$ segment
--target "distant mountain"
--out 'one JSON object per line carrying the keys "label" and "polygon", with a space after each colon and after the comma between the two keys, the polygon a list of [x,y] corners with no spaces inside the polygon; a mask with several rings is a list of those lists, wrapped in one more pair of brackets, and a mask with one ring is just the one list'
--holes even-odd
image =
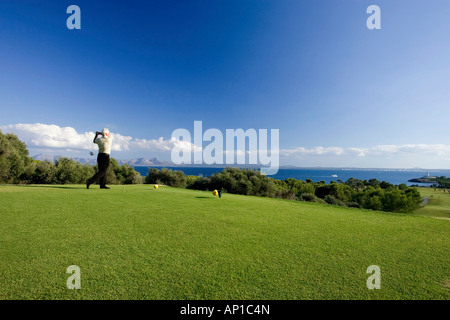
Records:
{"label": "distant mountain", "polygon": [[[93,158],[73,158],[75,161],[81,163],[81,164],[96,165],[97,163],[96,157],[91,157]],[[60,157],[58,155],[55,160]]]}
{"label": "distant mountain", "polygon": [[[120,165],[127,164],[131,166],[174,166],[173,162],[165,161],[160,161],[159,159],[155,158],[148,159],[144,158],[135,158],[137,159],[125,160],[117,160]],[[48,154],[39,154],[34,156],[33,155],[33,159],[43,161],[49,161],[53,162],[62,156],[55,156]],[[89,158],[84,158],[74,157],[73,159],[77,162],[83,164],[96,165],[97,163],[96,156]]]}
{"label": "distant mountain", "polygon": [[49,161],[53,162],[55,158],[54,157],[53,155],[47,154],[40,154],[33,156],[33,159],[41,161]]}
{"label": "distant mountain", "polygon": [[171,166],[175,165],[171,162],[167,161],[160,161],[159,159],[155,158],[148,159],[142,158],[135,158],[137,159],[125,160],[118,160],[119,164],[128,164],[132,166]]}

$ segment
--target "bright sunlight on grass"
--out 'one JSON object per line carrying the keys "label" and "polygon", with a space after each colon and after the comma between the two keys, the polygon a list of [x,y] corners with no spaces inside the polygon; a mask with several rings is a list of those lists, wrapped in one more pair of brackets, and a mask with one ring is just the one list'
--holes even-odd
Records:
{"label": "bright sunlight on grass", "polygon": [[[449,221],[405,214],[394,214],[311,203],[226,194],[220,199],[209,192],[163,187],[156,190],[150,185],[112,186],[111,190],[101,190],[96,187],[87,190],[81,185],[57,186],[4,186],[0,187],[1,218],[0,249],[0,299],[450,299],[450,290],[444,286],[450,279],[449,256]],[[66,268],[74,264],[81,268],[81,290],[68,290]],[[366,268],[377,264],[381,270],[381,290],[368,290]]]}

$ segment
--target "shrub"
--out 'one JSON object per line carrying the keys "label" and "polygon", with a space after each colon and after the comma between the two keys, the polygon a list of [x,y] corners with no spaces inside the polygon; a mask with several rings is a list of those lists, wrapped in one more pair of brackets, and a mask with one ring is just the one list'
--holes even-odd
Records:
{"label": "shrub", "polygon": [[167,185],[173,187],[187,187],[187,179],[185,174],[181,171],[175,171],[164,168],[160,170],[155,168],[150,168],[148,173],[145,179],[145,183],[150,184],[162,184]]}
{"label": "shrub", "polygon": [[299,199],[302,201],[305,201],[312,202],[317,198],[314,194],[310,193],[304,193],[304,195],[303,193]]}
{"label": "shrub", "polygon": [[351,201],[347,203],[347,206],[350,207],[357,208],[361,208],[361,205],[359,203],[352,201]]}
{"label": "shrub", "polygon": [[199,176],[192,175],[188,175],[187,177],[186,175],[186,180],[187,188],[191,188],[189,187],[191,186],[196,182],[201,179]]}
{"label": "shrub", "polygon": [[134,170],[134,168],[127,164],[124,164],[121,166],[116,167],[114,171],[118,181],[121,184],[139,184],[143,183],[144,179],[140,174],[140,173]]}
{"label": "shrub", "polygon": [[326,203],[333,205],[343,206],[347,206],[346,203],[341,200],[337,199],[335,196],[331,195],[326,195],[324,199]]}

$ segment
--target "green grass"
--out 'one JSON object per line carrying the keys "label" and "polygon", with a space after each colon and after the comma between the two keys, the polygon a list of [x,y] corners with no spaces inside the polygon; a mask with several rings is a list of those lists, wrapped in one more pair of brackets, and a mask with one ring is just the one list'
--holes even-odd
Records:
{"label": "green grass", "polygon": [[450,193],[447,192],[450,190],[443,191],[442,189],[438,189],[434,190],[434,188],[428,188],[422,187],[418,188],[422,196],[428,198],[428,203],[421,208],[415,211],[416,214],[426,216],[441,218],[450,218]]}
{"label": "green grass", "polygon": [[[0,186],[0,299],[449,299],[450,260],[449,221],[413,215],[393,214],[311,203],[225,194],[221,200],[208,192],[162,187],[156,190],[150,185],[112,186],[111,190],[100,190],[97,185],[88,191],[82,186]],[[381,268],[381,290],[367,290],[367,267],[375,264]],[[81,269],[81,290],[68,290],[66,268],[77,264]]]}

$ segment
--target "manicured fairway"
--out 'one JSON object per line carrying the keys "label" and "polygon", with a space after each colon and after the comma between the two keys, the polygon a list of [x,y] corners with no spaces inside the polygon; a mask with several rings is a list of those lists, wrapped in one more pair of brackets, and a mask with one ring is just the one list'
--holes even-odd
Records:
{"label": "manicured fairway", "polygon": [[[450,277],[450,221],[414,215],[392,214],[318,204],[225,194],[222,200],[207,192],[161,187],[157,191],[150,185],[112,186],[111,190],[89,189],[79,186],[0,186],[0,299],[450,299],[449,281]],[[81,268],[81,290],[68,290],[66,268],[74,264]],[[381,290],[368,290],[366,268],[377,264],[381,269]]]}
{"label": "manicured fairway", "polygon": [[434,188],[422,188],[424,187],[418,189],[422,196],[427,198],[427,204],[421,208],[415,211],[416,214],[426,216],[441,218],[446,218],[450,219],[450,195],[449,190],[438,189],[434,190]]}

